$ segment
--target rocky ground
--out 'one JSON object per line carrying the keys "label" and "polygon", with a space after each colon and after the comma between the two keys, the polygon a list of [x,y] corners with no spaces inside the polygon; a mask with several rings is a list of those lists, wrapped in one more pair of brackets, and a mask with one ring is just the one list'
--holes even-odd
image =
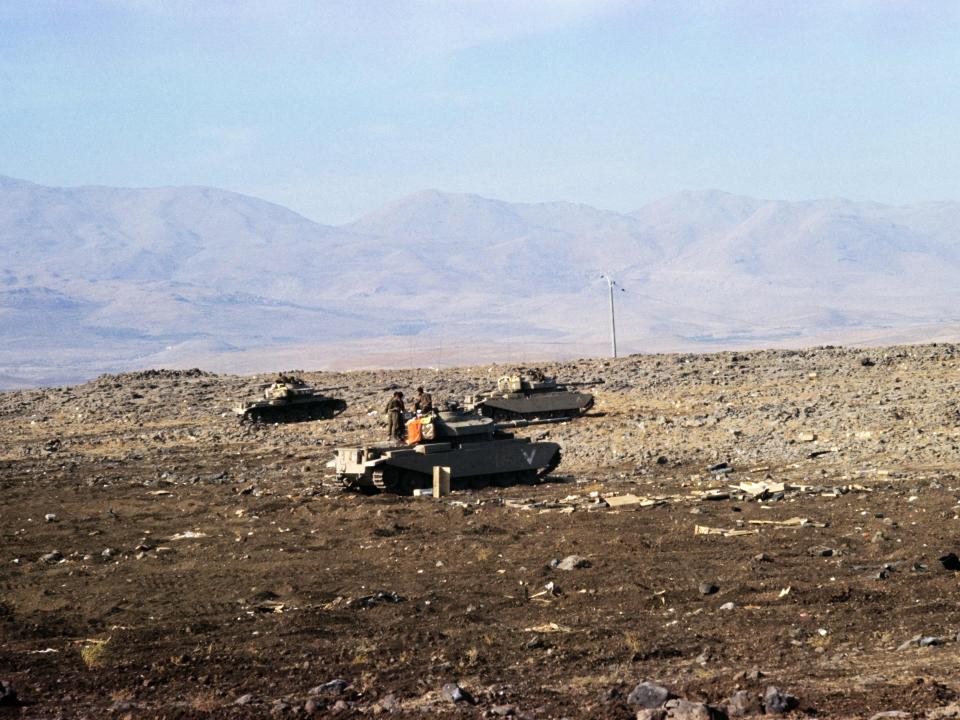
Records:
{"label": "rocky ground", "polygon": [[642,356],[541,366],[567,380],[603,379],[592,414],[576,421],[518,431],[562,444],[564,461],[550,482],[531,487],[461,491],[441,499],[361,495],[340,490],[326,465],[336,447],[380,440],[386,429],[381,411],[391,391],[425,384],[439,401],[492,385],[505,368],[303,374],[349,402],[347,411],[333,420],[283,425],[241,425],[229,410],[235,401],[254,397],[267,377],[233,377],[193,371],[153,371],[103,377],[81,386],[0,393],[0,717],[386,717],[703,718],[759,713],[828,717],[960,718],[960,608],[959,346],[941,344],[886,348]]}

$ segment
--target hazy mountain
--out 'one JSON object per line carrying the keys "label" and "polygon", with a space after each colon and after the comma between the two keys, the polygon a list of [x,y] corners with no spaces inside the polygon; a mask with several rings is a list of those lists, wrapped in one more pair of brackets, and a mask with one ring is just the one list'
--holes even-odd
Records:
{"label": "hazy mountain", "polygon": [[697,192],[684,192],[671,195],[649,204],[629,215],[638,221],[643,232],[656,239],[669,256],[673,256],[694,242],[710,242],[714,237],[729,232],[751,217],[766,201],[737,196],[715,190]]}
{"label": "hazy mountain", "polygon": [[429,264],[433,275],[453,290],[457,282],[470,289],[481,282],[492,295],[503,291],[522,297],[552,292],[576,291],[605,268],[654,262],[661,257],[660,249],[652,238],[644,234],[636,221],[628,216],[570,203],[521,204],[488,199],[473,195],[443,193],[432,189],[400,200],[347,226],[351,230],[368,236],[386,239],[415,253]]}
{"label": "hazy mountain", "polygon": [[328,338],[337,340],[389,332],[388,320],[356,312],[341,303],[326,304],[316,290],[343,264],[335,258],[355,240],[345,231],[316,224],[280,206],[237,194],[205,188],[126,189],[94,187],[53,189],[4,177],[0,182],[0,314],[4,340],[0,362],[6,365],[28,363],[61,367],[121,367],[185,342],[208,340],[242,348]]}
{"label": "hazy mountain", "polygon": [[98,187],[54,188],[0,176],[0,374],[5,378],[59,378],[150,364],[230,361],[232,369],[243,369],[247,355],[284,366],[282,348],[299,348],[292,356],[312,365],[390,362],[430,350],[439,360],[481,361],[497,354],[603,354],[607,338],[607,296],[600,273],[612,273],[628,291],[617,295],[621,348],[632,351],[704,344],[767,344],[789,338],[956,323],[959,294],[952,279],[960,267],[960,204],[934,203],[904,207],[836,200],[785,202],[741,197],[717,191],[678,193],[625,214],[569,203],[516,203],[432,190],[406,197],[343,227],[323,226],[280,206],[241,194],[201,187],[132,189]]}

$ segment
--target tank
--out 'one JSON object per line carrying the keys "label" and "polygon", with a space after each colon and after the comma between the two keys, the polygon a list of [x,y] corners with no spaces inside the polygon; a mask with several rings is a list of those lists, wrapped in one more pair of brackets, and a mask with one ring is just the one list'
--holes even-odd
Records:
{"label": "tank", "polygon": [[447,410],[426,418],[415,419],[408,423],[408,436],[415,422],[421,440],[404,446],[381,444],[364,447],[338,448],[333,463],[337,477],[345,486],[371,492],[380,491],[409,494],[415,489],[432,487],[434,467],[449,467],[452,487],[478,489],[491,485],[534,484],[560,465],[560,446],[553,442],[534,442],[527,438],[515,437],[504,429],[532,423],[496,423],[491,419],[457,410]]}
{"label": "tank", "polygon": [[245,421],[264,422],[294,422],[332,418],[347,408],[346,402],[340,399],[327,396],[321,393],[341,388],[316,389],[308,385],[300,377],[280,375],[276,381],[264,389],[264,398],[253,402],[239,403],[232,409]]}
{"label": "tank", "polygon": [[602,380],[562,384],[536,370],[526,370],[501,377],[495,390],[466,398],[466,407],[486,417],[501,419],[573,418],[584,414],[592,407],[594,399],[592,394],[570,389],[576,387],[590,386],[602,383]]}

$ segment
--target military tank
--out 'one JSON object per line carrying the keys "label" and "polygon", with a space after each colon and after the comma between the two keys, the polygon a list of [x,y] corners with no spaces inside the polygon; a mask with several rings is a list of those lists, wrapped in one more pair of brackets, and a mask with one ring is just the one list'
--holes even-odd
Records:
{"label": "military tank", "polygon": [[263,399],[251,402],[238,403],[232,410],[240,416],[242,421],[265,422],[295,422],[331,418],[346,409],[347,403],[341,399],[327,396],[321,393],[341,388],[315,389],[298,377],[285,375],[280,375],[275,382],[265,387]]}
{"label": "military tank", "polygon": [[494,419],[514,419],[573,418],[584,414],[593,406],[594,398],[592,394],[569,389],[600,384],[602,380],[574,383],[558,383],[555,378],[546,376],[538,370],[527,370],[509,374],[499,378],[496,390],[467,397],[465,404],[469,410]]}
{"label": "military tank", "polygon": [[533,424],[528,422],[496,423],[491,419],[458,410],[447,410],[413,421],[419,423],[419,441],[405,446],[381,444],[364,447],[337,448],[333,464],[337,477],[345,486],[369,492],[383,491],[409,495],[415,489],[432,487],[434,467],[449,467],[452,487],[478,489],[491,485],[533,484],[556,468],[561,460],[560,446],[553,442],[534,442],[527,438],[515,437],[504,428]]}

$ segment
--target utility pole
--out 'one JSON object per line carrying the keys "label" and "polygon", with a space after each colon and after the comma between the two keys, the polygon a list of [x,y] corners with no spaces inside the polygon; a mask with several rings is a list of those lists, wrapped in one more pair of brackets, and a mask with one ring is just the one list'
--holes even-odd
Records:
{"label": "utility pole", "polygon": [[615,280],[607,275],[601,275],[601,278],[606,280],[608,285],[609,297],[610,329],[611,341],[612,357],[617,359],[617,350],[614,301],[614,288],[617,287],[621,292],[625,290],[618,286]]}

